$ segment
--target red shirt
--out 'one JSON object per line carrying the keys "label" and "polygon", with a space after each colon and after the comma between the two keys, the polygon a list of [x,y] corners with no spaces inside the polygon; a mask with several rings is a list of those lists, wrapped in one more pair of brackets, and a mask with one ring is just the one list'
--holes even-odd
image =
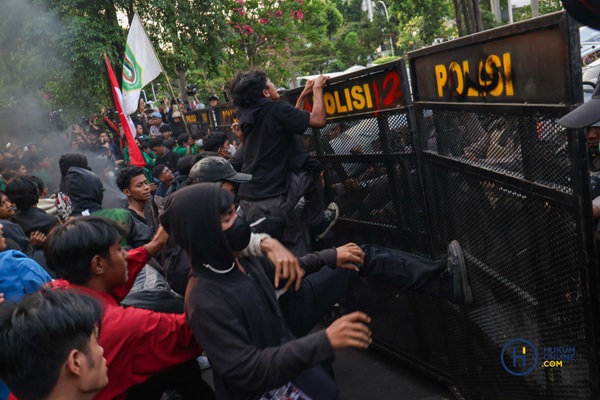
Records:
{"label": "red shirt", "polygon": [[107,362],[109,383],[107,387],[99,393],[96,399],[126,398],[127,391],[130,387],[143,382],[156,373],[200,355],[202,350],[195,340],[186,320],[185,314],[169,314],[131,307],[126,308],[118,305],[130,290],[137,275],[151,257],[144,247],[139,247],[128,252],[127,266],[129,276],[128,283],[115,289],[109,294],[70,283],[61,279],[51,282],[50,285],[55,288],[71,288],[100,300],[106,306],[100,333],[99,343],[103,348]]}

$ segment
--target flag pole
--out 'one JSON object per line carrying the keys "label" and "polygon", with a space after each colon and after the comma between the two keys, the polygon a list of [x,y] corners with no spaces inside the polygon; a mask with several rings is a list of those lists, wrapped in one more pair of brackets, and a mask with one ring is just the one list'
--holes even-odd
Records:
{"label": "flag pole", "polygon": [[[172,97],[177,102],[177,98],[175,97],[173,89],[169,79],[168,75],[165,70],[160,59],[156,53],[154,46],[151,46],[153,52],[156,58],[157,59],[161,69],[166,78],[168,86],[170,90]],[[179,108],[179,104],[177,104],[177,108],[179,111],[185,127],[187,134],[190,135],[190,133],[186,120],[183,115],[183,114]],[[144,29],[144,33],[147,37],[147,34],[145,28]],[[144,27],[141,20],[140,18],[140,24]],[[152,43],[149,38],[147,39]],[[136,13],[137,15],[137,10]]]}
{"label": "flag pole", "polygon": [[[171,93],[176,102],[177,102],[177,98],[175,97],[173,89],[168,76],[162,65],[162,64],[159,59],[159,63],[163,72],[164,73]],[[180,110],[179,109],[179,104],[177,104],[177,108],[179,111],[183,122],[186,129],[187,134],[191,136],[188,127],[187,123],[182,111]]]}
{"label": "flag pole", "polygon": [[128,144],[130,156],[130,164],[136,166],[145,167],[145,160],[144,160],[140,150],[137,145],[133,136],[135,128],[128,114],[126,114],[123,108],[121,90],[119,86],[110,61],[106,53],[103,53],[107,69],[107,71],[110,83],[110,89],[121,123],[126,140]]}

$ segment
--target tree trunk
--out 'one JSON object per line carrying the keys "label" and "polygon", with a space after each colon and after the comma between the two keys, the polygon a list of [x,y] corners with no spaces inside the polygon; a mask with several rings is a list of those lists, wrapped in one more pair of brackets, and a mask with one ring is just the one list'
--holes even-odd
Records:
{"label": "tree trunk", "polygon": [[461,37],[465,35],[464,30],[462,18],[462,13],[461,8],[459,2],[461,0],[453,0],[454,7],[458,33],[460,38]]}
{"label": "tree trunk", "polygon": [[480,7],[479,0],[473,0],[473,6],[474,14],[475,26],[476,32],[480,32],[484,30],[482,16]]}
{"label": "tree trunk", "polygon": [[187,92],[186,87],[186,72],[184,68],[178,67],[177,70],[178,80],[178,84],[181,97],[185,100],[188,100]]}
{"label": "tree trunk", "polygon": [[476,0],[463,0],[465,8],[465,15],[464,13],[465,20],[468,20],[469,24],[469,34],[473,34],[473,33],[477,32],[473,7],[473,2]]}
{"label": "tree trunk", "polygon": [[464,32],[466,36],[472,33],[472,30],[471,19],[469,15],[469,8],[468,4],[469,4],[471,0],[458,0],[460,8],[461,15],[463,19],[464,28]]}

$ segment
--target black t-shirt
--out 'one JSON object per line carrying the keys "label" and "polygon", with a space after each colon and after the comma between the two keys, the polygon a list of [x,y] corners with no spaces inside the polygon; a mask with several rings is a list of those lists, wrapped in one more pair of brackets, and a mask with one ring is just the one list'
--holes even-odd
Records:
{"label": "black t-shirt", "polygon": [[261,99],[255,108],[249,109],[237,108],[236,113],[240,119],[240,124],[245,137],[244,150],[244,165],[242,169],[244,173],[252,174],[252,180],[240,185],[239,196],[242,199],[258,200],[275,197],[287,192],[290,174],[289,157],[296,152],[295,135],[302,135],[308,127],[310,116],[308,111],[300,110],[285,102]]}
{"label": "black t-shirt", "polygon": [[47,236],[52,228],[60,222],[57,217],[46,213],[46,212],[36,207],[32,207],[24,211],[21,211],[13,216],[13,221],[21,227],[27,237],[29,237],[32,232],[39,231]]}
{"label": "black t-shirt", "polygon": [[167,150],[167,152],[161,157],[157,157],[155,164],[155,165],[159,165],[162,164],[169,168],[172,172],[176,172],[177,170],[177,162],[179,159],[179,155],[173,151]]}

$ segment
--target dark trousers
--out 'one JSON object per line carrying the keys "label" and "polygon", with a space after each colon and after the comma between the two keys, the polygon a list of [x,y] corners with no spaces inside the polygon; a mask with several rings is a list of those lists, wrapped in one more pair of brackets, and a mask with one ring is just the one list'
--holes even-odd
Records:
{"label": "dark trousers", "polygon": [[196,359],[192,359],[154,375],[144,382],[129,389],[127,396],[127,400],[160,400],[164,392],[170,390],[175,390],[182,400],[212,400],[216,399],[216,395],[210,386],[203,380],[200,367]]}
{"label": "dark trousers", "polygon": [[351,270],[325,267],[318,271],[305,277],[298,291],[291,289],[279,297],[279,304],[287,323],[297,338],[306,335],[339,300],[352,283],[360,276],[368,277],[386,282],[401,290],[413,290],[429,294],[438,298],[440,294],[441,272],[446,268],[446,260],[434,261],[401,251],[369,244],[360,246],[365,253],[364,265],[358,273]]}
{"label": "dark trousers", "polygon": [[[260,200],[250,200],[240,199],[240,209],[238,213],[244,219],[254,204],[265,204],[270,207],[275,207],[282,210],[286,213],[286,225],[284,231],[283,236],[280,240],[293,254],[299,257],[307,254],[307,247],[304,235],[306,231],[307,227],[313,227],[319,225],[323,219],[324,211],[324,191],[320,174],[306,171],[301,171],[300,173],[291,175],[289,185],[288,192],[280,196],[268,199]],[[303,208],[296,209],[296,204],[304,197]]]}

